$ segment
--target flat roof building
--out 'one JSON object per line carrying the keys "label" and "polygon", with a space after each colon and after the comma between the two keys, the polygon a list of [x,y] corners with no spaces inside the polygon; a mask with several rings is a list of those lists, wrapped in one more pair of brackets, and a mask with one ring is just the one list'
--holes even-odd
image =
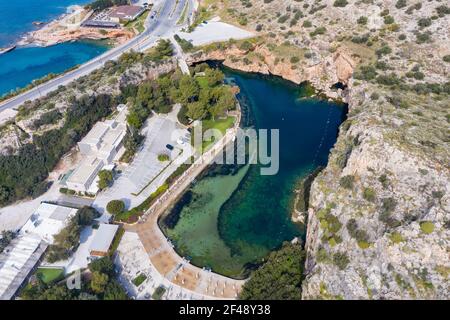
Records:
{"label": "flat roof building", "polygon": [[77,209],[46,203],[41,203],[34,213],[20,230],[17,236],[0,255],[0,300],[4,300],[11,299],[15,294],[48,247],[48,245],[53,243],[55,235],[59,233],[76,213]]}
{"label": "flat roof building", "polygon": [[127,109],[125,105],[119,105],[117,108],[118,112],[113,119],[109,119],[105,121],[96,123],[84,138],[77,144],[81,154],[85,157],[65,182],[67,188],[79,192],[97,193],[98,189],[95,183],[98,173],[105,166],[112,164],[123,144],[123,140],[126,134],[127,127],[126,120]]}
{"label": "flat roof building", "polygon": [[107,255],[116,233],[119,227],[118,225],[110,224],[100,224],[100,225],[93,239],[89,248],[89,252],[91,256],[96,257],[102,257]]}
{"label": "flat roof building", "polygon": [[145,7],[140,6],[128,5],[125,5],[121,6],[114,7],[109,11],[108,15],[111,21],[117,22],[124,21],[132,21],[134,20],[145,11]]}
{"label": "flat roof building", "polygon": [[34,234],[40,237],[44,241],[50,244],[54,243],[54,235],[58,234],[67,224],[72,217],[76,215],[78,209],[71,208],[48,203],[41,203],[35,211],[20,230],[20,233],[25,234]]}

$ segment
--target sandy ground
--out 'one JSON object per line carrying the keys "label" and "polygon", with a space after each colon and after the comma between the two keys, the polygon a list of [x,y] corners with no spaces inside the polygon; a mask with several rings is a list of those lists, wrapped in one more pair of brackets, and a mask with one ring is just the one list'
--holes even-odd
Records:
{"label": "sandy ground", "polygon": [[1,112],[0,113],[0,125],[4,124],[4,123],[13,118],[14,118],[17,113],[17,111],[13,109],[8,109]]}
{"label": "sandy ground", "polygon": [[245,30],[229,24],[212,19],[206,24],[202,23],[191,33],[180,32],[179,36],[191,42],[194,46],[198,46],[216,42],[229,41],[227,40],[233,39],[237,40],[241,39],[250,38],[256,35]]}

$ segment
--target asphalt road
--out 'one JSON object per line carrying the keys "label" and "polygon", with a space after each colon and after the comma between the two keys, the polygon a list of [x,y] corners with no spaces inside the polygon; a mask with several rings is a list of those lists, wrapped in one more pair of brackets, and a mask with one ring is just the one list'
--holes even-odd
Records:
{"label": "asphalt road", "polygon": [[[41,97],[52,91],[56,90],[59,86],[63,86],[103,66],[106,61],[117,59],[123,53],[131,49],[138,51],[144,50],[151,46],[158,38],[166,35],[172,32],[177,28],[176,24],[182,13],[186,0],[170,0],[164,0],[158,15],[154,19],[150,19],[150,14],[145,22],[146,30],[126,43],[114,48],[82,65],[76,69],[61,76],[42,84],[4,102],[0,103],[0,112],[7,109],[16,108],[28,100],[33,100]],[[158,11],[158,8],[152,8],[152,11]],[[193,6],[189,6],[191,11]],[[175,10],[173,8],[177,5]]]}

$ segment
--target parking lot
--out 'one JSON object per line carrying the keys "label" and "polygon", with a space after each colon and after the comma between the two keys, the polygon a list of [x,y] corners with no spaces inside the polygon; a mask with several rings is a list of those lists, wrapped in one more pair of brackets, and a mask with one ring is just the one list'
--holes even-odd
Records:
{"label": "parking lot", "polygon": [[[178,123],[176,119],[178,108],[175,108],[169,115],[154,115],[149,120],[142,132],[145,137],[144,142],[131,163],[122,172],[112,186],[99,194],[93,204],[100,212],[104,212],[107,203],[114,199],[118,199],[123,200],[127,208],[135,207],[141,203],[152,193],[175,171],[177,167],[192,155],[193,149],[189,142],[189,132],[180,125]],[[169,156],[170,161],[162,161],[158,160],[158,154],[165,154]],[[188,142],[183,142],[176,138],[181,135]],[[173,147],[173,151],[167,148],[168,143]]]}

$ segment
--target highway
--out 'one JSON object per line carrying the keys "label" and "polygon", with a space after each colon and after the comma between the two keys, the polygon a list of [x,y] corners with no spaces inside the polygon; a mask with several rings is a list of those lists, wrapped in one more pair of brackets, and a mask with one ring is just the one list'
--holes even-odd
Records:
{"label": "highway", "polygon": [[[16,109],[26,101],[31,100],[31,101],[44,96],[50,92],[55,90],[60,86],[64,86],[73,81],[103,66],[106,61],[117,59],[120,55],[129,50],[142,51],[150,47],[160,38],[176,32],[181,27],[176,25],[181,15],[186,2],[191,0],[163,0],[161,5],[154,7],[150,10],[160,12],[152,20],[150,13],[145,23],[146,30],[127,42],[110,50],[80,66],[76,69],[31,89],[21,94],[0,103],[0,112],[9,109]],[[191,1],[189,8],[188,17],[192,12],[193,6]]]}

